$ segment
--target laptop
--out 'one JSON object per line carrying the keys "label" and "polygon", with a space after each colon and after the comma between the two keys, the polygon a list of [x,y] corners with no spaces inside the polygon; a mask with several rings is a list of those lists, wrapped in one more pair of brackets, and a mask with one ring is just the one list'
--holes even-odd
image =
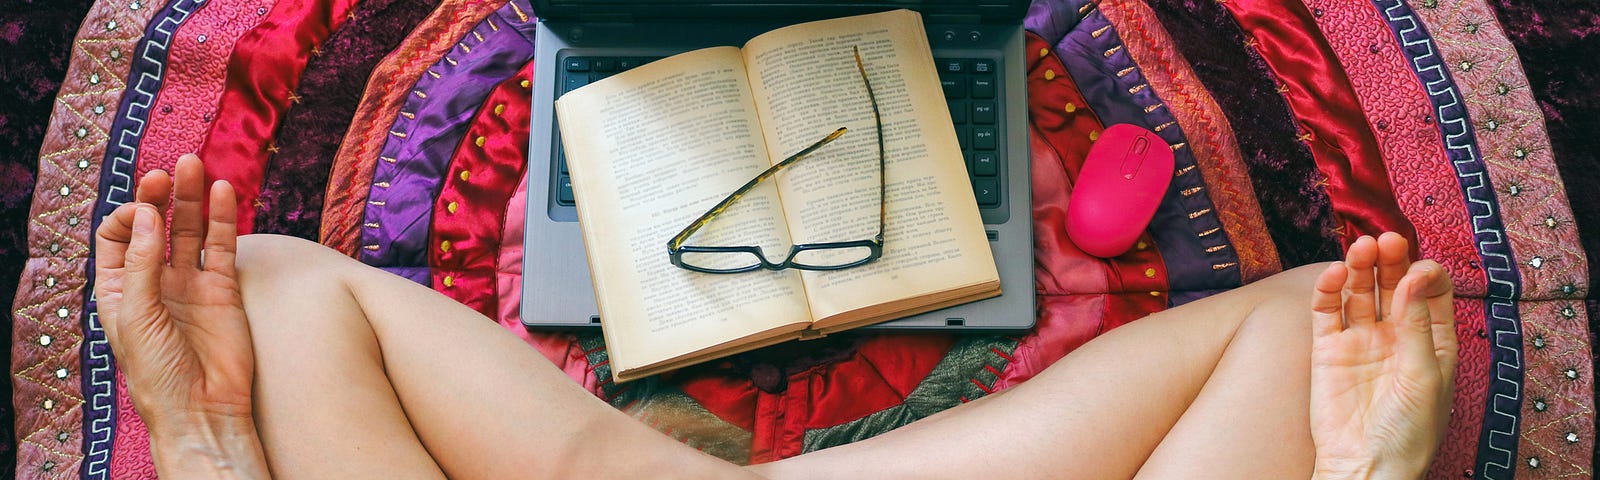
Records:
{"label": "laptop", "polygon": [[678,53],[713,46],[738,45],[768,30],[807,21],[907,8],[921,13],[1001,280],[1001,296],[861,328],[878,331],[1016,331],[1031,328],[1035,320],[1035,296],[1023,22],[1030,0],[890,0],[868,1],[797,0],[533,0],[541,24],[537,30],[528,173],[521,316],[526,327],[537,329],[587,329],[601,326],[573,196],[555,118],[554,101],[564,93],[634,67]]}

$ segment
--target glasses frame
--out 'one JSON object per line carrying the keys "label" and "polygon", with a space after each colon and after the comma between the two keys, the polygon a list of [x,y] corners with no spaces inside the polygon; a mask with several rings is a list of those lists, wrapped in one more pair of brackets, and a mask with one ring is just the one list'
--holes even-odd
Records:
{"label": "glasses frame", "polygon": [[[692,271],[716,274],[742,273],[762,269],[774,271],[790,268],[815,271],[837,271],[867,264],[882,256],[886,223],[886,159],[880,111],[873,89],[864,67],[858,47],[854,47],[854,59],[871,104],[876,129],[879,158],[880,196],[880,213],[878,233],[870,240],[793,244],[782,262],[771,262],[758,246],[684,246],[687,239],[740,198],[762,182],[846,133],[847,128],[841,127],[825,137],[768,168],[734,191],[699,217],[667,242],[667,249],[673,265]],[[740,268],[720,269],[705,268],[686,263],[682,259],[683,253],[749,253],[759,259],[760,263]],[[864,259],[840,265],[811,265],[794,262],[795,257],[802,252],[816,250],[862,248],[870,248],[870,254]]]}

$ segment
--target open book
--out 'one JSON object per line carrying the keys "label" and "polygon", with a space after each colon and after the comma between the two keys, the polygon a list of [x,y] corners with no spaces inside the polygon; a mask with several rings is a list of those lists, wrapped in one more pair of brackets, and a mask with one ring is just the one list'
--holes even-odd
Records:
{"label": "open book", "polygon": [[[760,35],[741,48],[716,46],[656,61],[563,95],[556,107],[611,365],[618,381],[630,380],[791,339],[824,334],[999,295],[999,279],[919,15],[907,9],[789,26]],[[772,261],[781,262],[793,244],[868,240],[878,233],[880,181],[887,184],[883,256],[870,264],[839,271],[760,270],[734,274],[701,274],[672,265],[666,242],[714,204],[770,166],[844,126],[847,133],[779,173],[732,204],[685,243],[698,246],[759,246]],[[879,104],[887,165],[882,181],[879,177],[878,139],[871,106],[852,51],[858,47]]]}

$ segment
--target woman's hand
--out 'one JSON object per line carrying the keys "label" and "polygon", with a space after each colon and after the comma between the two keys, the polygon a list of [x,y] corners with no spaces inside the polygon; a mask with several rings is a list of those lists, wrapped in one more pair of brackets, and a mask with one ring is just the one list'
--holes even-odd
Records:
{"label": "woman's hand", "polygon": [[1421,478],[1446,430],[1451,406],[1457,354],[1451,281],[1440,265],[1431,261],[1410,262],[1407,241],[1398,234],[1386,233],[1376,240],[1363,236],[1350,247],[1345,262],[1332,265],[1318,277],[1313,295],[1313,333],[1310,420],[1316,452],[1316,478]]}
{"label": "woman's hand", "polygon": [[[138,201],[121,206],[105,219],[96,236],[96,294],[102,323],[137,410],[151,432],[158,468],[163,477],[226,473],[264,478],[267,473],[252,417],[253,349],[234,264],[236,247],[235,196],[227,182],[217,182],[209,190],[209,220],[204,216],[206,191],[201,160],[190,154],[177,161],[175,198],[172,177],[160,170],[145,175],[136,191]],[[169,213],[172,221],[169,259],[168,240],[163,219]]]}

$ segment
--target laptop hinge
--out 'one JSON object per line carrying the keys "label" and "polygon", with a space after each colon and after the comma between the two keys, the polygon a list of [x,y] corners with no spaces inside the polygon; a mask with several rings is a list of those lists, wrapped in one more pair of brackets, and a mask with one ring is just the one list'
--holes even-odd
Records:
{"label": "laptop hinge", "polygon": [[983,17],[978,14],[925,14],[925,22],[928,24],[972,24],[981,23]]}

